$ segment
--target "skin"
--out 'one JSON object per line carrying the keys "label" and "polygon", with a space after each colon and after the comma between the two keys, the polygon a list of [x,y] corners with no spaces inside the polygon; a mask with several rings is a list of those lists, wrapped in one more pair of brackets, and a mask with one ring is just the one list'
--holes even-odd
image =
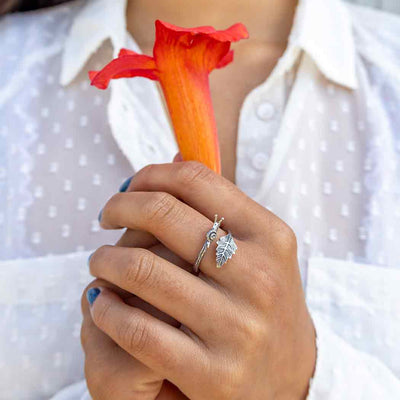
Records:
{"label": "skin", "polygon": [[211,25],[218,29],[224,29],[238,22],[244,23],[249,32],[250,38],[233,44],[235,61],[223,69],[214,70],[210,75],[210,87],[212,100],[215,113],[222,158],[222,175],[233,182],[235,181],[237,130],[239,119],[240,109],[247,94],[267,79],[276,63],[286,48],[293,21],[297,0],[201,0],[194,1],[180,0],[131,0],[128,4],[127,15],[128,29],[132,34],[139,46],[145,54],[151,55],[155,36],[154,27],[154,22],[157,18],[180,26],[191,27],[206,25]]}
{"label": "skin", "polygon": [[[190,399],[304,399],[315,364],[315,333],[305,302],[297,261],[296,239],[290,228],[276,216],[249,198],[229,181],[195,161],[148,166],[135,175],[130,186],[136,191],[115,194],[105,206],[101,223],[104,229],[130,228],[130,235],[139,235],[136,231],[146,230],[174,254],[192,266],[204,239],[198,232],[206,233],[212,224],[212,210],[226,217],[226,222],[217,237],[233,231],[239,251],[222,269],[215,268],[215,241],[200,265],[201,275],[195,276],[179,265],[181,261],[169,262],[155,251],[137,247],[103,246],[94,253],[90,260],[90,271],[94,276],[123,290],[95,282],[96,287],[101,287],[101,292],[91,308],[83,301],[85,319],[82,340],[86,355],[86,373],[89,389],[94,399],[136,399],[172,398],[159,393],[162,379],[166,379]],[[165,322],[132,305],[132,293],[176,320]],[[175,398],[183,398],[176,388]]]}
{"label": "skin", "polygon": [[[101,293],[91,309],[83,294],[82,305],[84,319],[81,337],[86,357],[85,370],[89,390],[94,400],[157,399],[302,399],[306,397],[309,382],[315,367],[315,335],[312,322],[306,307],[298,269],[294,234],[284,222],[247,197],[234,186],[236,134],[239,110],[246,94],[266,78],[285,48],[293,17],[295,1],[253,1],[249,3],[227,1],[213,2],[204,0],[197,3],[168,0],[164,2],[135,0],[128,3],[128,27],[145,53],[151,54],[154,19],[159,18],[181,26],[213,25],[222,29],[239,20],[245,23],[253,39],[236,44],[235,62],[226,68],[212,73],[210,83],[222,150],[223,179],[197,163],[178,163],[147,167],[135,175],[127,192],[115,195],[105,206],[101,223],[104,229],[128,228],[116,246],[105,246],[97,250],[90,260],[90,271],[97,279],[88,287],[101,287]],[[216,212],[227,220],[222,228],[231,230],[239,247],[237,254],[221,269],[215,269],[215,241],[202,261],[198,278],[190,274],[191,268]],[[210,14],[215,7],[220,7],[219,12]],[[245,73],[248,79],[238,80]],[[221,228],[218,237],[226,233]]]}

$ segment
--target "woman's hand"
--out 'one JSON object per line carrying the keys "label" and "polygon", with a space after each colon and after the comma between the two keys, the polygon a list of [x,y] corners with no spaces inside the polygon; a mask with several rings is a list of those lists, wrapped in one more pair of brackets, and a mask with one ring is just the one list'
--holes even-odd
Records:
{"label": "woman's hand", "polygon": [[[87,299],[87,293],[90,288],[102,286],[112,289],[123,299],[126,304],[139,308],[179,329],[180,323],[156,309],[138,297],[115,286],[105,281],[96,279],[85,290],[82,297],[82,304],[83,320],[81,332],[81,340],[85,355],[85,373],[87,384],[93,400],[131,400],[133,396],[137,400],[183,400],[188,399],[175,386],[120,348],[94,324],[90,314]],[[116,246],[145,248],[157,255],[190,272],[191,266],[170,251],[148,232],[127,229],[116,244]],[[175,162],[182,161],[179,154],[174,158]],[[123,191],[129,189],[125,185]]]}
{"label": "woman's hand", "polygon": [[[141,309],[167,323],[176,327],[181,326],[177,321],[161,312],[139,298],[105,281],[96,278],[86,289],[82,297],[82,304],[83,320],[81,332],[81,340],[85,353],[85,374],[88,388],[93,400],[111,400],[115,399],[122,400],[170,400],[183,400],[188,399],[177,388],[122,349],[95,325],[90,314],[87,298],[87,292],[92,288],[100,286],[109,288],[119,295],[125,303]],[[190,267],[185,262],[170,252],[153,237],[145,232],[127,230],[118,242],[117,246],[139,246],[145,248],[157,255],[184,268]]]}
{"label": "woman's hand", "polygon": [[[238,246],[237,254],[220,270],[215,267],[215,242],[211,245],[200,266],[201,274],[197,277],[146,249],[105,246],[97,250],[90,259],[90,267],[92,274],[138,296],[183,324],[185,329],[178,329],[138,308],[126,304],[117,293],[103,286],[99,295],[90,309],[94,323],[121,347],[160,376],[169,380],[191,399],[304,399],[315,364],[315,335],[313,325],[306,307],[298,268],[295,237],[288,226],[267,210],[250,199],[228,181],[195,162],[182,163],[148,166],[135,175],[131,184],[135,192],[116,194],[103,209],[101,226],[108,229],[124,227],[148,231],[173,252],[191,264],[195,261],[215,214],[225,217],[224,229],[231,231]],[[227,234],[220,228],[218,237]]]}

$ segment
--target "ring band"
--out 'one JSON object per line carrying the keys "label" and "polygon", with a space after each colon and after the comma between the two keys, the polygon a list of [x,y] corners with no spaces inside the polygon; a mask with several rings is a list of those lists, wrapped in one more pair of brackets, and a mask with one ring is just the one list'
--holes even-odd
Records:
{"label": "ring band", "polygon": [[218,222],[218,217],[216,213],[214,223],[211,229],[207,232],[206,236],[206,240],[201,249],[198,255],[193,268],[194,273],[197,273],[199,269],[199,266],[207,250],[210,246],[212,242],[216,239],[218,229],[222,223],[224,219],[223,216]]}

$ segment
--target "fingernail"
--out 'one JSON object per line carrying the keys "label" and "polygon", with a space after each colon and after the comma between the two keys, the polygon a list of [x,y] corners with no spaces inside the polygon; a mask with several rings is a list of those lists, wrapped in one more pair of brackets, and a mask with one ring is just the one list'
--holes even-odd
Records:
{"label": "fingernail", "polygon": [[124,183],[120,186],[119,191],[120,192],[126,192],[131,182],[132,178],[131,176],[130,178],[129,178],[123,182]]}
{"label": "fingernail", "polygon": [[98,216],[98,221],[101,222],[103,210],[102,208]]}
{"label": "fingernail", "polygon": [[88,258],[87,261],[87,266],[89,266],[91,257],[92,257],[93,253],[91,253]]}
{"label": "fingernail", "polygon": [[87,292],[87,299],[90,305],[91,307],[98,296],[101,292],[101,290],[100,289],[95,287],[96,288],[90,288]]}

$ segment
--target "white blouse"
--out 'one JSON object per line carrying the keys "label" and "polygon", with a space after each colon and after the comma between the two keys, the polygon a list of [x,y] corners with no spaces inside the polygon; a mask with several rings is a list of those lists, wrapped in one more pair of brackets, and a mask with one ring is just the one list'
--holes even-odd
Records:
{"label": "white blouse", "polygon": [[[237,144],[237,185],[288,223],[297,233],[301,271],[309,308],[316,326],[318,339],[318,360],[309,395],[310,400],[398,399],[400,395],[400,155],[400,18],[388,14],[345,4],[338,0],[300,0],[288,47],[267,80],[248,93],[241,108]],[[121,233],[100,231],[97,219],[98,211],[126,178],[148,163],[169,162],[178,150],[155,82],[140,78],[113,81],[110,90],[102,92],[90,87],[86,71],[102,67],[124,46],[142,52],[126,29],[125,12],[126,0],[77,0],[51,9],[3,17],[0,21],[0,395],[0,400],[40,400],[44,399],[79,400],[89,398],[83,381],[83,358],[79,343],[81,291],[91,279],[85,263],[90,252],[104,243],[114,243]]]}

